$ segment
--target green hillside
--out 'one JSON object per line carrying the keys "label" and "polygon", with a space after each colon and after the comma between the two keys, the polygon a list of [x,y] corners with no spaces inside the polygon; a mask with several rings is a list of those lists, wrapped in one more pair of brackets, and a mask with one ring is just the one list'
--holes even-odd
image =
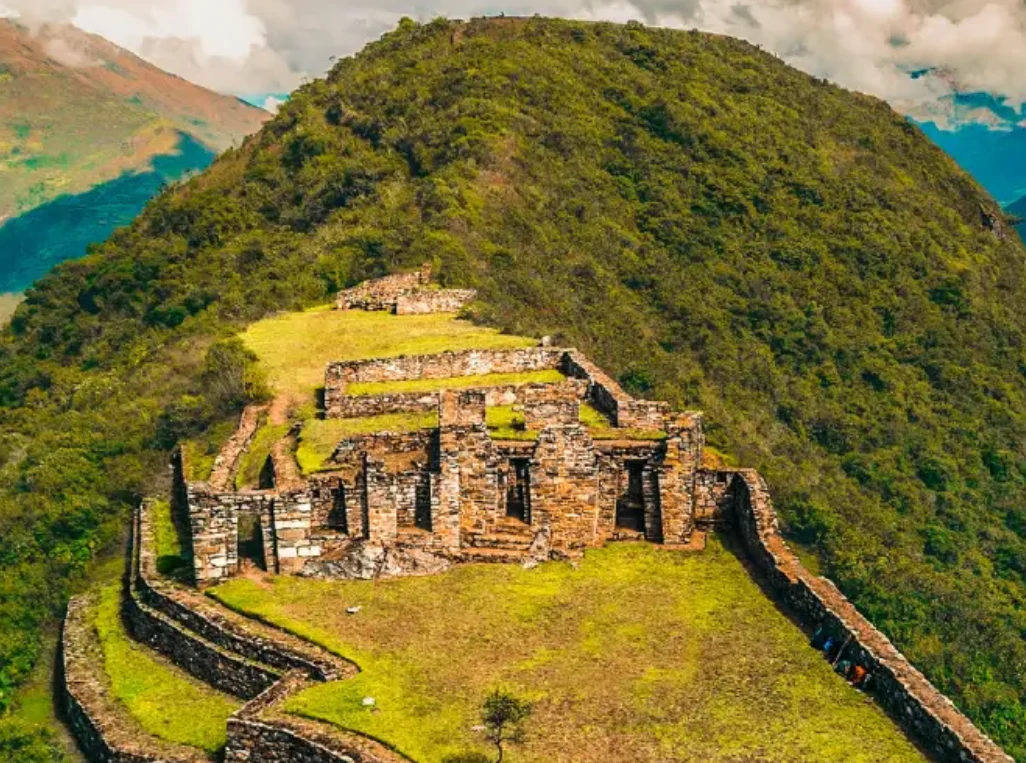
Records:
{"label": "green hillside", "polygon": [[477,287],[482,297],[477,319],[523,335],[546,335],[580,347],[635,392],[706,410],[710,444],[765,472],[791,536],[940,688],[1022,761],[1026,753],[1026,256],[996,204],[913,126],[881,102],[807,77],[748,44],[724,37],[605,24],[509,19],[470,23],[408,23],[300,91],[259,135],[217,161],[208,172],[152,202],[140,219],[85,259],[62,266],[28,294],[0,345],[0,689],[7,700],[38,654],[36,628],[58,608],[66,587],[119,532],[129,504],[165,476],[164,450],[236,410],[253,384],[225,384],[225,358],[246,355],[238,344],[210,344],[269,312],[317,304],[342,285],[432,259],[446,283]]}

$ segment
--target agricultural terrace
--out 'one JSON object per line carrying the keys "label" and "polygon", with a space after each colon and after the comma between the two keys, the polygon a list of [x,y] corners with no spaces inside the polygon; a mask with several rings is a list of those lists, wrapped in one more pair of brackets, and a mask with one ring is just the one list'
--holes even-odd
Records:
{"label": "agricultural terrace", "polygon": [[290,699],[286,710],[380,738],[420,763],[447,763],[473,752],[489,753],[478,730],[478,709],[490,690],[502,686],[536,703],[525,743],[508,751],[511,763],[724,762],[878,763],[925,760],[871,700],[847,684],[808,644],[804,634],[772,606],[730,550],[714,537],[703,553],[679,552],[644,544],[617,544],[590,552],[577,564],[550,562],[532,569],[501,565],[467,565],[437,576],[360,582],[326,582],[295,577],[237,578],[212,590],[211,595],[231,608],[289,630],[359,664],[363,672],[354,679],[316,686]]}

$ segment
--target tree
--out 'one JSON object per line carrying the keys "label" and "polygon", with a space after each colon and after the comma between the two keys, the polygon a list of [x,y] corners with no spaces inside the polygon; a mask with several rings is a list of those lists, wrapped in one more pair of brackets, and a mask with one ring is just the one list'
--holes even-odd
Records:
{"label": "tree", "polygon": [[525,730],[524,725],[534,710],[531,703],[502,690],[496,690],[484,701],[482,719],[486,728],[486,738],[497,747],[498,755],[496,763],[502,763],[504,756],[504,744],[509,743],[518,744],[523,742]]}

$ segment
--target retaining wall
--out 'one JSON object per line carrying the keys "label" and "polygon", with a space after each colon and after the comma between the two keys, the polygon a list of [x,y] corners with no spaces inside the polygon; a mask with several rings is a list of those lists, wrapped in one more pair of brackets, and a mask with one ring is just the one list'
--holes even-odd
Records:
{"label": "retaining wall", "polygon": [[449,351],[436,354],[335,362],[328,364],[325,377],[325,409],[329,417],[339,415],[333,412],[346,404],[340,399],[346,396],[348,384],[478,376],[497,373],[522,373],[560,368],[565,350],[537,347],[512,350],[483,350]]}
{"label": "retaining wall", "polygon": [[210,759],[199,750],[167,743],[145,733],[110,693],[105,674],[102,650],[88,616],[92,600],[88,597],[75,597],[69,603],[62,634],[62,703],[67,721],[87,760],[96,763],[209,763]]}
{"label": "retaining wall", "polygon": [[880,631],[861,615],[830,581],[810,574],[784,542],[778,531],[778,521],[765,482],[755,470],[738,470],[731,473],[732,515],[739,535],[751,559],[769,590],[792,611],[798,620],[811,631],[824,625],[847,646],[844,657],[866,668],[872,676],[868,690],[896,720],[929,751],[941,760],[962,763],[1014,763],[1013,759],[985,735],[921,674],[907,660]]}

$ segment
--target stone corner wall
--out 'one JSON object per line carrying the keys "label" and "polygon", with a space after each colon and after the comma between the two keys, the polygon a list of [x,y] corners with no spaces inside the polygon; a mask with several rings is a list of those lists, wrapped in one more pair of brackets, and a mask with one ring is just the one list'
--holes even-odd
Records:
{"label": "stone corner wall", "polygon": [[763,478],[753,469],[724,470],[728,483],[720,497],[730,495],[731,514],[740,538],[765,585],[809,631],[824,627],[846,644],[845,656],[854,663],[864,666],[871,676],[869,691],[903,728],[939,760],[955,763],[1014,763],[1013,759],[985,735],[920,673],[841,593],[828,579],[810,575],[779,534],[778,519]]}
{"label": "stone corner wall", "polygon": [[395,315],[418,315],[440,313],[457,313],[461,311],[476,298],[477,294],[476,290],[466,289],[417,289],[398,296],[395,305]]}

